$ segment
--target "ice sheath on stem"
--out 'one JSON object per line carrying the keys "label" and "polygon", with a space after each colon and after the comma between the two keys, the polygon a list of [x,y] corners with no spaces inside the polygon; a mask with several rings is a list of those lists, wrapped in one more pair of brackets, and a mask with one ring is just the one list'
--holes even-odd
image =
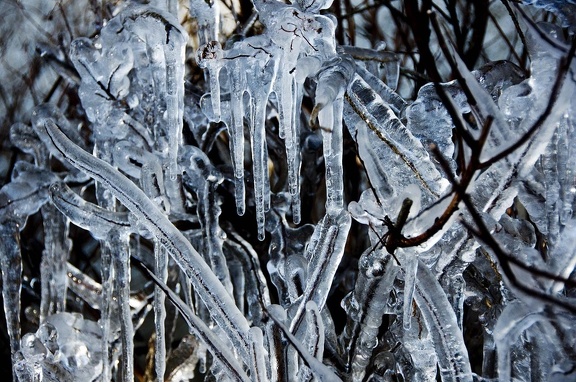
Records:
{"label": "ice sheath on stem", "polygon": [[53,121],[48,119],[45,124],[45,129],[52,142],[50,149],[60,153],[64,157],[73,165],[102,184],[139,219],[140,223],[148,229],[166,249],[180,267],[187,275],[209,310],[213,318],[222,328],[226,335],[237,348],[244,360],[249,360],[249,348],[247,333],[249,326],[243,315],[239,312],[230,296],[212,271],[186,238],[178,231],[160,210],[148,198],[145,194],[128,179],[108,164],[87,153],[72,142],[62,133]]}

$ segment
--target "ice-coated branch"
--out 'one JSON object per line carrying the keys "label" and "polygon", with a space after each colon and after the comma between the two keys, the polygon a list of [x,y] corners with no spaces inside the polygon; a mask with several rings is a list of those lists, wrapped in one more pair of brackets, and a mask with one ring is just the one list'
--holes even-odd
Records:
{"label": "ice-coated branch", "polygon": [[181,313],[191,329],[194,333],[208,348],[214,357],[219,360],[223,366],[228,377],[235,381],[247,382],[251,380],[244,371],[241,365],[230,350],[228,345],[223,341],[197,316],[193,312],[180,298],[177,294],[167,287],[165,283],[146,267],[143,262],[138,259],[133,258],[141,270],[142,268],[145,272],[166,295]]}
{"label": "ice-coated branch", "polygon": [[305,310],[306,304],[310,301],[314,301],[319,310],[323,309],[335,274],[338,266],[343,255],[347,237],[351,224],[351,218],[347,211],[341,209],[338,215],[327,214],[322,221],[317,227],[306,250],[305,256],[309,262],[307,273],[308,275],[305,289],[295,314],[290,325],[290,331],[294,332],[299,326]]}
{"label": "ice-coated branch", "polygon": [[241,313],[237,309],[233,301],[220,282],[198,253],[184,236],[170,222],[167,218],[147,197],[138,187],[108,164],[87,153],[67,138],[53,121],[48,118],[44,126],[47,135],[51,140],[51,151],[59,152],[70,163],[109,189],[119,201],[125,205],[168,251],[173,258],[190,279],[196,290],[210,311],[213,318],[222,328],[231,342],[237,346],[243,359],[248,360],[249,346],[247,339],[248,324]]}
{"label": "ice-coated branch", "polygon": [[443,381],[472,381],[472,372],[468,352],[464,343],[463,335],[459,328],[456,316],[444,292],[435,277],[420,260],[418,264],[416,289],[414,295],[414,299],[419,308],[434,341],[441,375]]}

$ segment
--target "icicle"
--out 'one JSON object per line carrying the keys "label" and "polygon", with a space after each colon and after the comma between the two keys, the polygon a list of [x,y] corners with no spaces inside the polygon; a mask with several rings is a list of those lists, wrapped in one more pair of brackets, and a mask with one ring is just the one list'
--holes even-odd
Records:
{"label": "icicle", "polygon": [[[155,368],[157,381],[161,382],[163,381],[166,368],[166,342],[165,323],[166,317],[165,296],[161,288],[156,284],[154,291],[154,306],[155,338]],[[165,248],[160,245],[160,242],[156,242],[154,246],[155,268],[155,273],[159,280],[166,284],[168,273],[168,260]]]}
{"label": "icicle", "polygon": [[265,212],[269,209],[270,201],[270,188],[268,176],[268,159],[266,143],[266,112],[267,102],[272,89],[272,80],[275,75],[278,63],[274,61],[269,61],[262,66],[257,64],[255,68],[252,68],[250,75],[254,76],[248,83],[250,94],[250,130],[252,138],[252,154],[254,186],[258,239],[262,241],[265,237]]}
{"label": "icicle", "polygon": [[[404,291],[403,314],[403,325],[406,330],[410,328],[413,305],[412,303],[413,299],[416,282],[416,276],[418,264],[418,255],[416,251],[399,249],[397,251],[397,255],[403,259],[401,261],[405,276],[404,277]],[[405,252],[404,256],[400,255],[400,252]]]}
{"label": "icicle", "polygon": [[196,61],[199,67],[208,70],[209,82],[211,92],[210,95],[211,104],[212,108],[210,118],[213,122],[217,122],[221,120],[220,80],[219,79],[222,66],[223,51],[219,42],[214,40],[208,42],[204,45],[200,46],[196,54]]}
{"label": "icicle", "polygon": [[235,198],[237,212],[240,216],[244,214],[245,210],[244,164],[244,89],[246,89],[246,81],[245,74],[239,60],[234,60],[229,70],[234,71],[237,75],[230,76],[231,88],[231,103],[230,101],[232,123],[228,128],[230,139],[230,147],[232,154],[232,159],[234,172]]}
{"label": "icicle", "polygon": [[278,100],[279,122],[279,137],[285,140],[286,152],[288,171],[288,183],[289,191],[292,197],[292,202],[293,220],[297,225],[300,221],[300,162],[299,127],[299,119],[301,100],[301,84],[296,82],[293,75],[284,68],[279,69],[275,91]]}
{"label": "icicle", "polygon": [[317,114],[319,125],[322,129],[323,142],[326,171],[326,185],[327,195],[326,208],[327,214],[337,213],[344,205],[343,195],[344,191],[343,182],[343,167],[342,163],[343,149],[343,133],[342,129],[343,111],[343,94],[354,72],[354,65],[349,59],[345,59],[333,66],[330,66],[319,74],[318,84],[316,90],[315,106],[311,114],[311,121],[315,120]]}
{"label": "icicle", "polygon": [[117,326],[113,310],[114,300],[115,286],[113,282],[115,275],[115,268],[113,264],[113,255],[111,246],[107,242],[101,241],[102,244],[100,254],[102,287],[101,316],[99,322],[102,332],[101,346],[102,356],[104,361],[102,374],[103,380],[107,380],[111,379],[111,361],[110,346],[114,339],[112,328]]}
{"label": "icicle", "polygon": [[[166,94],[168,127],[167,130],[168,137],[170,166],[169,172],[171,181],[175,180],[178,173],[177,160],[178,148],[182,142],[183,116],[184,100],[184,61],[185,49],[187,37],[180,29],[174,28],[179,32],[173,33],[168,32],[167,42],[164,49],[164,53],[166,58],[166,77],[167,85]],[[176,20],[174,25],[178,25]]]}
{"label": "icicle", "polygon": [[182,150],[180,162],[181,167],[185,170],[184,181],[198,195],[198,215],[203,232],[203,251],[205,258],[211,266],[210,267],[231,295],[233,290],[227,263],[222,248],[225,235],[222,231],[219,225],[219,217],[221,214],[220,201],[216,191],[219,184],[223,182],[223,176],[211,163],[208,157],[199,149],[192,146],[185,146]]}
{"label": "icicle", "polygon": [[144,193],[129,180],[108,164],[87,153],[72,142],[62,133],[52,120],[47,120],[45,124],[46,133],[54,144],[50,146],[51,151],[60,152],[68,161],[91,177],[105,185],[139,220],[161,243],[169,252],[179,266],[184,270],[208,308],[213,318],[222,328],[233,344],[238,348],[241,355],[245,361],[249,359],[249,348],[247,339],[248,323],[236,307],[233,300],[213,273],[198,253],[180,232],[174,227],[163,213],[148,199]]}
{"label": "icicle", "polygon": [[22,273],[22,260],[20,250],[19,229],[18,224],[12,221],[3,221],[0,227],[0,263],[2,275],[2,291],[3,305],[6,319],[7,329],[11,350],[13,365],[15,365],[15,354],[20,348],[20,340],[21,330],[20,323],[21,301]]}
{"label": "icicle", "polygon": [[68,238],[68,224],[52,205],[47,205],[42,208],[42,213],[44,224],[44,244],[45,246],[41,263],[42,297],[40,309],[41,323],[48,315],[65,311],[66,296],[67,288],[66,265],[67,260],[71,247],[71,242]]}
{"label": "icicle", "polygon": [[116,231],[111,231],[108,238],[114,259],[115,276],[114,279],[115,286],[114,288],[118,296],[118,302],[120,314],[120,322],[122,349],[122,381],[126,382],[130,382],[134,380],[134,368],[133,364],[134,360],[133,342],[134,332],[130,307],[130,253],[129,238],[128,234]]}

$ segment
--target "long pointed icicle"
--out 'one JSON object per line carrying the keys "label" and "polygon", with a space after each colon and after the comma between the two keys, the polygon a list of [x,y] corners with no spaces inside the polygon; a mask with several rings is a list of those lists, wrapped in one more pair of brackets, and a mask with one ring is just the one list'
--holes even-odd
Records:
{"label": "long pointed icicle", "polygon": [[70,163],[109,189],[119,201],[125,205],[160,242],[169,252],[175,261],[190,279],[196,290],[210,311],[213,318],[222,328],[230,340],[240,351],[242,358],[248,362],[249,358],[249,347],[247,334],[249,326],[242,314],[236,307],[233,300],[208,266],[191,244],[172,224],[164,214],[146,196],[143,192],[128,179],[108,164],[96,158],[83,150],[67,138],[53,121],[49,119],[43,124],[53,145],[51,150],[61,153]]}
{"label": "long pointed icicle", "polygon": [[280,69],[278,76],[275,90],[278,100],[279,124],[279,136],[285,140],[287,164],[288,170],[288,186],[292,199],[293,222],[297,224],[300,222],[300,183],[299,175],[300,169],[299,120],[299,113],[301,101],[299,95],[301,92],[300,85],[295,81],[294,76],[285,70]]}
{"label": "long pointed icicle", "polygon": [[168,137],[169,175],[170,181],[175,182],[178,172],[177,160],[178,156],[178,149],[182,142],[184,98],[184,71],[185,51],[187,36],[181,28],[173,28],[176,33],[168,32],[164,52],[166,63],[166,100],[168,125],[167,130]]}
{"label": "long pointed icicle", "polygon": [[245,211],[244,163],[244,97],[244,89],[246,89],[246,81],[245,74],[242,70],[239,60],[234,60],[232,64],[232,68],[238,75],[230,77],[231,87],[231,117],[232,121],[228,128],[230,139],[230,147],[232,155],[232,160],[234,171],[235,195],[236,208],[239,215],[243,215]]}
{"label": "long pointed icicle", "polygon": [[270,72],[275,73],[277,63],[271,61],[262,68],[255,68],[252,74],[256,76],[259,81],[252,82],[250,91],[251,117],[250,131],[252,136],[252,154],[254,186],[258,240],[264,240],[265,234],[264,226],[265,224],[265,212],[269,209],[270,203],[270,189],[268,171],[268,159],[266,141],[266,112],[267,102],[272,89],[272,84],[267,79]]}

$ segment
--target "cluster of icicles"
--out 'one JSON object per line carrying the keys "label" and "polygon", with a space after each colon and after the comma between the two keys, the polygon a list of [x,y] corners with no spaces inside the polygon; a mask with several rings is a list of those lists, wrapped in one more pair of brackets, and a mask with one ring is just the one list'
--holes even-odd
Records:
{"label": "cluster of icicles", "polygon": [[251,141],[256,214],[259,240],[263,240],[265,232],[265,214],[270,208],[270,189],[268,175],[266,139],[266,123],[268,103],[273,93],[279,115],[279,135],[285,142],[287,158],[289,191],[292,201],[292,212],[294,223],[300,223],[299,177],[300,171],[300,116],[305,80],[314,77],[317,82],[315,104],[311,119],[323,129],[323,143],[326,168],[327,198],[326,207],[329,214],[343,209],[342,160],[342,116],[344,91],[354,72],[354,65],[337,54],[335,36],[335,21],[330,17],[317,14],[319,10],[330,6],[319,1],[305,5],[296,3],[291,6],[275,1],[255,1],[254,5],[263,24],[268,27],[263,34],[243,39],[232,44],[229,49],[223,50],[217,41],[210,41],[198,48],[197,61],[200,66],[207,69],[211,93],[204,96],[203,103],[204,110],[214,122],[223,121],[228,128],[235,177],[236,203],[238,212],[241,216],[245,211],[244,170],[244,120],[248,120]]}

